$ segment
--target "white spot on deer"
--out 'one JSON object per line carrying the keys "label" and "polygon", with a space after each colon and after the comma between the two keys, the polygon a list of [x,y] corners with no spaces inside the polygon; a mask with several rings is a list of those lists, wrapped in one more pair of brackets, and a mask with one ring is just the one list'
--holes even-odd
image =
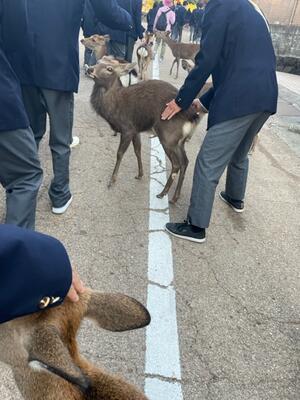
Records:
{"label": "white spot on deer", "polygon": [[186,137],[190,136],[193,132],[193,130],[194,126],[192,122],[186,122],[185,124],[184,122],[183,129],[183,136]]}
{"label": "white spot on deer", "polygon": [[177,176],[177,173],[172,173],[172,177],[173,181]]}
{"label": "white spot on deer", "polygon": [[44,364],[40,362],[35,360],[36,361],[30,361],[29,364],[30,368],[38,372],[45,372],[45,366]]}
{"label": "white spot on deer", "polygon": [[141,47],[137,52],[139,56],[142,56],[140,57],[144,58],[148,57],[149,54],[147,49],[145,47]]}

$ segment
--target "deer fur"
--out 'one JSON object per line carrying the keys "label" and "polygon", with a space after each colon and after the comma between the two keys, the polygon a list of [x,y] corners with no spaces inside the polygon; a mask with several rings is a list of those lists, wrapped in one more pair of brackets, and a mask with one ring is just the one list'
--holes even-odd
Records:
{"label": "deer fur", "polygon": [[187,43],[177,42],[173,40],[169,37],[170,33],[166,32],[157,31],[155,35],[165,41],[170,48],[174,57],[174,60],[171,67],[170,71],[170,75],[172,74],[173,68],[176,62],[177,66],[177,70],[175,78],[178,79],[179,64],[181,59],[192,60],[194,63],[196,55],[200,49],[200,44]]}
{"label": "deer fur", "polygon": [[147,72],[149,66],[151,62],[151,60],[153,56],[153,49],[152,51],[153,43],[153,34],[148,32],[146,32],[145,37],[145,41],[141,44],[138,46],[136,51],[138,63],[139,71],[139,78],[142,80],[146,80],[148,79]]}
{"label": "deer fur", "polygon": [[85,293],[81,295],[78,303],[73,303],[67,299],[60,307],[50,309],[0,325],[0,360],[11,367],[18,387],[25,400],[147,400],[144,394],[121,378],[110,374],[90,363],[79,353],[76,336],[83,317],[93,319],[103,329],[118,332],[140,328],[149,324],[150,318],[148,311],[136,300],[121,294],[111,294],[99,293],[88,289]]}
{"label": "deer fur", "polygon": [[109,35],[100,35],[96,34],[89,37],[82,39],[81,42],[85,47],[93,51],[95,55],[96,60],[98,61],[104,56],[108,54],[108,50],[107,45],[110,40],[110,39]]}
{"label": "deer fur", "polygon": [[126,88],[122,86],[119,76],[131,69],[133,64],[114,66],[109,66],[100,63],[87,71],[94,80],[94,86],[91,98],[91,103],[94,110],[108,122],[113,130],[120,132],[120,143],[117,155],[117,161],[110,182],[109,187],[115,182],[123,156],[132,141],[138,164],[138,172],[137,179],[141,179],[143,175],[143,168],[141,156],[141,144],[140,133],[152,129],[158,137],[172,165],[172,170],[169,178],[162,192],[156,196],[161,198],[167,194],[177,174],[179,173],[178,183],[171,203],[175,203],[179,197],[188,162],[184,147],[185,143],[192,135],[200,119],[193,107],[178,114],[170,120],[165,121],[161,120],[161,115],[167,103],[176,97],[177,89],[168,83],[160,80],[150,80],[141,82]]}

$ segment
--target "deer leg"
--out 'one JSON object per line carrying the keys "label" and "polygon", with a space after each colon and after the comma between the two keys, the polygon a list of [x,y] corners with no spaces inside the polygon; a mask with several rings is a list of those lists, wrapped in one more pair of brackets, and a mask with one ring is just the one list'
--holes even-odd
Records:
{"label": "deer leg", "polygon": [[172,64],[170,71],[170,75],[172,75],[173,68],[176,61],[176,58],[175,58]]}
{"label": "deer leg", "polygon": [[141,154],[141,140],[140,133],[139,133],[135,135],[134,135],[132,140],[135,154],[137,158],[138,164],[138,174],[136,177],[136,179],[141,179],[143,176],[143,168]]}
{"label": "deer leg", "polygon": [[185,175],[187,167],[189,162],[184,148],[184,141],[182,144],[177,147],[176,152],[177,155],[180,163],[180,172],[176,189],[173,197],[170,201],[171,204],[175,204],[180,196],[181,190]]}
{"label": "deer leg", "polygon": [[124,154],[128,148],[129,145],[133,138],[133,134],[131,133],[124,133],[126,134],[121,133],[120,138],[120,142],[117,154],[117,159],[113,173],[109,183],[108,185],[109,189],[116,181],[120,165]]}
{"label": "deer leg", "polygon": [[180,59],[176,58],[177,66],[176,80],[177,78],[178,80],[179,67]]}
{"label": "deer leg", "polygon": [[172,151],[168,150],[163,146],[167,155],[171,162],[172,166],[172,168],[171,173],[163,190],[160,194],[157,195],[158,198],[162,198],[166,195],[168,194],[169,190],[172,185],[175,178],[180,168],[180,165],[177,158],[176,154]]}

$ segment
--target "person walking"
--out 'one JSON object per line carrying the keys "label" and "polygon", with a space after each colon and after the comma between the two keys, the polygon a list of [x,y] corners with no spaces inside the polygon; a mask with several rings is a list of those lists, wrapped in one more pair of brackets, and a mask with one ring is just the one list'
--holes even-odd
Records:
{"label": "person walking", "polygon": [[157,12],[160,7],[158,0],[153,3],[153,6],[149,11],[147,15],[147,32],[152,33],[153,33],[153,27]]}
{"label": "person walking", "polygon": [[[38,146],[46,131],[46,119],[48,114],[50,122],[50,145],[52,157],[54,177],[49,188],[49,195],[52,206],[52,212],[56,214],[63,214],[69,207],[73,199],[69,185],[70,145],[72,141],[72,137],[74,102],[74,92],[78,91],[79,75],[79,49],[78,42],[80,25],[83,14],[84,0],[46,0],[42,2],[33,0],[1,1],[2,5],[2,33],[3,43],[7,57],[22,86],[23,99],[36,142]],[[129,31],[132,27],[132,21],[130,15],[117,4],[115,0],[90,0],[95,12],[96,17],[112,27]],[[25,29],[21,32],[19,26],[16,22],[16,18],[25,20]],[[18,45],[14,44],[18,37]]]}
{"label": "person walking", "polygon": [[176,6],[175,9],[175,23],[173,27],[172,34],[172,39],[178,42],[182,42],[182,36],[183,28],[185,24],[187,9],[186,11],[187,1],[184,1],[182,5],[180,1],[178,1]]}
{"label": "person walking", "polygon": [[[171,32],[176,19],[175,12],[172,10],[173,2],[172,0],[163,0],[163,6],[158,9],[155,19],[153,29],[154,32],[157,31]],[[160,38],[156,38],[156,42],[155,44],[153,57],[154,59],[158,51],[160,44],[161,46],[159,61],[161,62],[163,61],[165,52],[166,46],[165,42]]]}
{"label": "person walking", "polygon": [[132,14],[131,14],[133,22],[133,28],[129,33],[128,31],[127,36],[126,53],[125,58],[128,62],[132,62],[133,54],[134,47],[137,40],[138,39],[143,39],[143,34],[145,30],[142,25],[142,4],[143,6],[142,0],[131,0],[131,6]]}
{"label": "person walking", "polygon": [[193,30],[193,34],[192,41],[195,43],[200,43],[201,36],[202,32],[202,25],[204,14],[204,9],[201,3],[197,3],[197,8],[193,11],[192,16]]}
{"label": "person walking", "polygon": [[[278,89],[276,77],[276,60],[268,24],[260,9],[250,0],[210,0],[205,11],[202,30],[201,47],[195,61],[195,67],[188,76],[177,97],[168,104],[162,115],[162,119],[170,119],[181,110],[188,109],[193,102],[196,109],[208,110],[208,130],[196,161],[190,205],[185,223],[167,223],[166,230],[171,234],[180,238],[200,243],[206,240],[206,228],[209,226],[217,183],[227,166],[227,174],[225,190],[220,192],[220,198],[236,212],[243,212],[248,172],[248,153],[254,138],[270,116],[276,112],[278,95]],[[194,100],[208,78],[212,73],[213,87],[199,99]],[[248,29],[243,28],[247,25]]]}
{"label": "person walking", "polygon": [[[37,197],[42,180],[43,175],[38,156],[37,148],[32,130],[29,125],[29,121],[23,103],[21,89],[19,82],[9,63],[0,43],[0,182],[6,191],[6,210],[5,223],[15,225],[33,230],[35,227],[35,221]],[[17,39],[15,45],[17,45]]]}

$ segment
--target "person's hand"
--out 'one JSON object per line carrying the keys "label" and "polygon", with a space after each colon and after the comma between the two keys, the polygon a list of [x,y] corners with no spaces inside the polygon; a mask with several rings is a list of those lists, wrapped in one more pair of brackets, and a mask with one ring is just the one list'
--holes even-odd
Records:
{"label": "person's hand", "polygon": [[79,300],[79,295],[85,292],[85,288],[77,272],[73,268],[72,275],[72,284],[67,296],[72,302],[78,302]]}
{"label": "person's hand", "polygon": [[161,119],[164,120],[169,120],[174,116],[181,111],[181,109],[173,99],[172,101],[166,104],[167,106],[163,112],[161,116]]}

